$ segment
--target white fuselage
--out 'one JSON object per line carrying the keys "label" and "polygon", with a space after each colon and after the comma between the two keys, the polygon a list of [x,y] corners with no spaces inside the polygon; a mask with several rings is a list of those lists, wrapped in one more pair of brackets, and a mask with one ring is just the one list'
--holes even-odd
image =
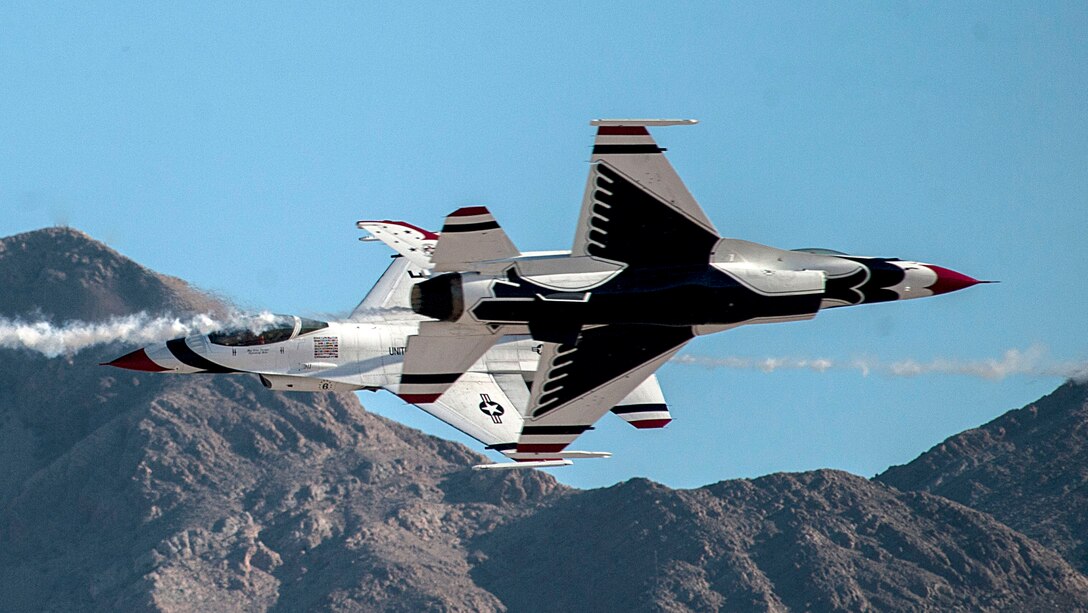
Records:
{"label": "white fuselage", "polygon": [[[206,372],[237,372],[258,374],[266,386],[276,390],[299,391],[381,389],[395,390],[400,378],[408,337],[418,331],[419,322],[414,320],[375,323],[365,322],[329,322],[321,329],[300,334],[299,325],[285,339],[264,342],[258,335],[242,344],[222,344],[208,335],[192,334],[185,338],[144,347],[145,354],[160,371],[187,374]],[[509,336],[498,344],[474,366],[474,370],[492,373],[519,373],[527,380],[534,374],[539,358],[539,344],[525,337]]]}

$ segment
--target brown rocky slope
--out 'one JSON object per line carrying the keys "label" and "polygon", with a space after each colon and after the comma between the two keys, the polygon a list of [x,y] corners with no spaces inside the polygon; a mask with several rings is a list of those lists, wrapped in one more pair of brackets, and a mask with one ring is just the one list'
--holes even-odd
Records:
{"label": "brown rocky slope", "polygon": [[[826,471],[723,482],[694,490],[674,490],[638,478],[601,490],[572,491],[542,472],[478,473],[468,469],[481,458],[460,445],[428,436],[367,412],[353,394],[290,395],[268,392],[251,376],[160,376],[101,368],[95,364],[131,348],[107,346],[51,360],[23,350],[0,351],[0,610],[296,611],[309,610],[866,610],[1007,610],[1088,608],[1088,580],[1050,550],[987,516],[935,495],[903,492],[845,473]],[[74,230],[52,229],[0,239],[0,316],[94,319],[143,311],[180,314],[217,306],[182,282],[155,275]]]}
{"label": "brown rocky slope", "polygon": [[[1074,610],[1084,608],[1085,578],[1071,569],[1053,552],[982,514],[937,496],[901,492],[841,471],[817,471],[797,474],[776,474],[753,480],[732,480],[693,490],[675,490],[644,480],[633,480],[610,488],[577,493],[523,520],[502,526],[478,540],[489,557],[472,575],[514,610],[860,611],[865,610]],[[519,558],[526,560],[515,574],[509,564]],[[561,575],[563,590],[551,585]]]}
{"label": "brown rocky slope", "polygon": [[1069,382],[1049,395],[1020,409],[1011,411],[982,426],[951,437],[906,465],[892,467],[876,478],[880,481],[904,490],[916,490],[934,493],[986,512],[1008,525],[1056,550],[1082,572],[1088,570],[1088,383]]}

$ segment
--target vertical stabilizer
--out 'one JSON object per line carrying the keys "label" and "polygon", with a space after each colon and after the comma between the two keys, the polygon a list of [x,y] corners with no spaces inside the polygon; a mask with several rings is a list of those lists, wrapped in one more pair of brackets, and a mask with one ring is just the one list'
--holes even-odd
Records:
{"label": "vertical stabilizer", "polygon": [[435,247],[432,259],[436,272],[459,272],[474,269],[477,262],[515,258],[521,255],[486,207],[462,207],[447,216],[441,235]]}

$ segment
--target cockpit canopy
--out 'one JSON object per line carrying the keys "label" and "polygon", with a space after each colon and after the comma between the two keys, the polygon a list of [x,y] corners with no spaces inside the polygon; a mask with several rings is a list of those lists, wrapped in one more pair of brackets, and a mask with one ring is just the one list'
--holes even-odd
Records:
{"label": "cockpit canopy", "polygon": [[262,345],[286,341],[298,336],[310,333],[328,327],[328,323],[321,321],[289,315],[275,315],[270,319],[253,320],[253,325],[228,329],[212,332],[207,335],[209,341],[213,344],[224,346],[247,346]]}

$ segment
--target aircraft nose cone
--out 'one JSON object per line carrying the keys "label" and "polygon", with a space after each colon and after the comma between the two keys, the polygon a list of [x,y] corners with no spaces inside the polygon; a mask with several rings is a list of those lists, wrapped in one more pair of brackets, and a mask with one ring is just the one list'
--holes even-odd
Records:
{"label": "aircraft nose cone", "polygon": [[110,362],[100,364],[131,370],[150,372],[163,372],[169,370],[160,366],[148,357],[144,349],[142,348],[118,358]]}
{"label": "aircraft nose cone", "polygon": [[938,266],[927,264],[926,267],[932,270],[937,276],[937,281],[927,288],[935,295],[947,293],[973,286],[983,282],[971,277],[955,271]]}

